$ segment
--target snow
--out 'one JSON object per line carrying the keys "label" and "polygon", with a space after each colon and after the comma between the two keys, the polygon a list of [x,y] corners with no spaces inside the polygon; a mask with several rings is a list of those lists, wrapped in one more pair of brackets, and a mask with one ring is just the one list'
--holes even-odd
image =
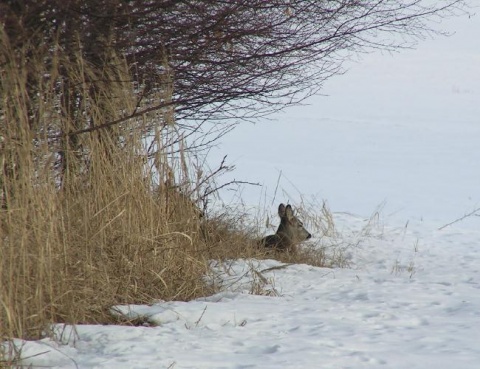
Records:
{"label": "snow", "polygon": [[[458,32],[450,38],[430,40],[415,50],[396,55],[367,54],[346,74],[333,79],[324,87],[327,96],[311,98],[310,105],[289,111],[273,122],[241,126],[226,139],[218,151],[218,159],[228,151],[236,164],[235,178],[264,182],[264,188],[244,187],[241,194],[248,205],[255,206],[263,194],[274,211],[280,201],[299,202],[300,194],[328,200],[342,245],[351,245],[344,250],[349,268],[321,268],[305,265],[284,265],[274,260],[235,260],[225,264],[212,263],[212,273],[206,280],[223,286],[222,293],[189,302],[159,302],[152,306],[136,305],[115,307],[129,316],[147,316],[155,325],[138,327],[81,325],[74,327],[56,326],[58,341],[47,339],[31,342],[15,341],[21,346],[25,366],[57,368],[348,368],[480,368],[480,218],[473,216],[444,228],[439,228],[480,206],[480,151],[477,146],[480,135],[480,17],[454,19],[445,25]],[[375,222],[368,218],[381,202],[385,204]],[[279,193],[273,194],[280,170],[282,174]],[[325,246],[329,240],[316,238],[310,242]]]}

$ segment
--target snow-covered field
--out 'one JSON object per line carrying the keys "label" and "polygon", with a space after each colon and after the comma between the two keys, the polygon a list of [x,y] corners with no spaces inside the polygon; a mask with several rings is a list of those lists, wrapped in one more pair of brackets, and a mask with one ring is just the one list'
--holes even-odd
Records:
{"label": "snow-covered field", "polygon": [[[327,200],[334,213],[338,231],[344,241],[353,245],[345,251],[351,267],[330,269],[299,265],[282,266],[276,261],[237,260],[228,265],[215,265],[211,281],[224,284],[225,292],[191,302],[160,302],[156,305],[120,307],[125,313],[148,315],[157,327],[85,326],[59,328],[62,344],[47,340],[25,343],[22,353],[28,366],[56,368],[380,368],[480,369],[480,217],[474,215],[440,230],[442,226],[479,207],[480,201],[480,16],[451,20],[447,26],[458,33],[451,38],[425,42],[417,50],[395,55],[368,54],[346,74],[328,81],[324,91],[328,96],[311,99],[308,106],[290,110],[273,121],[239,127],[212,156],[212,165],[222,154],[229,153],[237,168],[234,178],[265,183],[264,190],[248,186],[241,191],[247,205],[259,204],[262,193],[274,210],[280,201],[298,202],[300,194]],[[371,213],[384,201],[383,211],[368,232],[362,232]],[[282,175],[276,199],[272,199],[280,170]],[[263,291],[264,295],[248,293],[253,288]]]}

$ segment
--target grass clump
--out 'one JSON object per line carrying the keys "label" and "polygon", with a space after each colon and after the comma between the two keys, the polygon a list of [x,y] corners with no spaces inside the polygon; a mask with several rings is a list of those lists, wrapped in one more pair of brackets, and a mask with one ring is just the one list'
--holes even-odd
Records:
{"label": "grass clump", "polygon": [[[129,69],[124,60],[116,55],[106,55],[102,68],[89,62],[79,53],[74,57],[55,47],[34,47],[34,41],[25,42],[21,48],[10,45],[7,35],[1,33],[0,56],[0,293],[0,341],[13,337],[38,338],[48,334],[48,326],[53,323],[102,323],[115,322],[109,312],[112,305],[134,303],[150,303],[156,300],[187,300],[210,293],[210,289],[203,281],[210,257],[218,257],[234,250],[249,237],[232,229],[221,217],[210,220],[199,206],[202,184],[207,183],[191,163],[187,147],[169,109],[125,120],[124,111],[133,111],[141,104],[151,104],[138,98],[138,84],[132,82]],[[167,82],[171,80],[166,67],[165,74],[159,77],[157,99],[167,101],[172,93]],[[84,128],[121,119],[123,123],[81,133]]]}

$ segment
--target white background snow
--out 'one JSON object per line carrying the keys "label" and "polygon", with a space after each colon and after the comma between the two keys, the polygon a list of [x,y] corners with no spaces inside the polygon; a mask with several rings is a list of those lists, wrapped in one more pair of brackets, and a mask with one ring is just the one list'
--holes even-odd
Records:
{"label": "white background snow", "polygon": [[[156,327],[80,326],[63,330],[63,345],[47,340],[26,343],[23,349],[26,364],[34,367],[69,368],[358,368],[480,368],[480,217],[473,216],[440,230],[441,226],[480,206],[480,16],[450,20],[442,26],[457,33],[451,37],[425,41],[415,49],[393,55],[370,54],[349,65],[349,72],[328,81],[323,92],[327,95],[311,98],[306,106],[291,109],[269,121],[238,127],[211,156],[212,167],[226,153],[236,166],[235,178],[265,184],[262,189],[248,186],[242,189],[243,200],[249,207],[264,202],[274,210],[280,201],[300,202],[300,195],[327,201],[334,214],[341,240],[357,245],[346,250],[351,267],[330,269],[298,265],[269,269],[281,264],[275,261],[236,260],[227,268],[217,265],[212,279],[225,282],[225,293],[196,301],[159,303],[153,306],[121,307],[128,314],[147,314],[160,325]],[[272,296],[249,295],[252,278],[261,283],[252,268],[262,272],[268,283],[262,285]],[[368,232],[362,232],[370,215],[384,202],[383,210]],[[279,190],[273,199],[278,176],[281,171]]]}

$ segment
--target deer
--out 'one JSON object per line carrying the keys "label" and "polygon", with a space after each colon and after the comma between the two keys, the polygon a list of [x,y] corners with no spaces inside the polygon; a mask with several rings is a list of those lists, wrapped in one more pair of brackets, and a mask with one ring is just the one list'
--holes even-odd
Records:
{"label": "deer", "polygon": [[260,246],[277,251],[296,252],[297,245],[302,242],[311,238],[312,236],[304,227],[303,223],[295,216],[291,205],[285,206],[282,202],[278,208],[278,214],[280,218],[280,224],[275,234],[266,236],[259,241]]}

